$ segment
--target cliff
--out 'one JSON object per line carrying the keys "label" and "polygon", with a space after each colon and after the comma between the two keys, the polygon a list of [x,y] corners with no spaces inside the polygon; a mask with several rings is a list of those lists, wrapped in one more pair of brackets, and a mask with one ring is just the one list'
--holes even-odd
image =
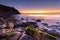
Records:
{"label": "cliff", "polygon": [[20,14],[18,10],[17,10],[13,7],[11,7],[3,5],[0,4],[0,17],[5,18],[7,18],[14,14]]}

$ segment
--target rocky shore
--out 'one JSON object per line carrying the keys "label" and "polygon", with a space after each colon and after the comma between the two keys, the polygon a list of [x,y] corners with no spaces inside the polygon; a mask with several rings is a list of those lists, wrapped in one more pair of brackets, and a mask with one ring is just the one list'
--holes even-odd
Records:
{"label": "rocky shore", "polygon": [[[60,39],[60,26],[58,22],[57,21],[58,25],[53,25],[55,24],[49,25],[49,23],[47,23],[48,21],[46,23],[45,19],[43,20],[39,18],[40,19],[30,18],[29,16],[25,16],[25,18],[22,14],[21,16],[21,13],[18,13],[20,12],[13,7],[11,7],[3,5],[0,4],[0,40],[52,40],[54,40],[53,39],[54,38],[51,36],[52,34],[54,37],[55,38],[56,37],[56,39],[54,39],[55,40],[60,40],[59,37]],[[46,37],[46,35],[42,35],[44,31],[45,33],[50,34],[48,39],[48,36],[47,38],[48,34]],[[32,29],[27,30],[26,31],[27,26],[31,28]],[[52,37],[51,39],[50,37],[51,37]],[[45,21],[45,22],[44,23],[44,21]],[[33,29],[34,29],[34,30],[33,31]],[[36,31],[37,30],[39,31]],[[41,31],[43,32],[40,32]]]}

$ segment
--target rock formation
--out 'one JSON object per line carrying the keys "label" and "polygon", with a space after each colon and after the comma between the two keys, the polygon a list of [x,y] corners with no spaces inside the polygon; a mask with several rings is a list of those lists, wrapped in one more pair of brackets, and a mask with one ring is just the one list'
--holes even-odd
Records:
{"label": "rock formation", "polygon": [[11,7],[3,5],[0,4],[0,17],[4,18],[8,18],[10,16],[14,14],[20,14],[18,10],[17,10],[13,7]]}

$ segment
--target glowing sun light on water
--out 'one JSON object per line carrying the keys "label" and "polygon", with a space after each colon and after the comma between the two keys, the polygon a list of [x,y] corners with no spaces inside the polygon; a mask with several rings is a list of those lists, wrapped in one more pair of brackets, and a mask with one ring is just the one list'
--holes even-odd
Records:
{"label": "glowing sun light on water", "polygon": [[20,12],[22,13],[26,13],[24,14],[31,13],[51,13],[60,12],[60,10],[24,10],[22,11]]}
{"label": "glowing sun light on water", "polygon": [[30,16],[47,16],[45,15],[27,15]]}

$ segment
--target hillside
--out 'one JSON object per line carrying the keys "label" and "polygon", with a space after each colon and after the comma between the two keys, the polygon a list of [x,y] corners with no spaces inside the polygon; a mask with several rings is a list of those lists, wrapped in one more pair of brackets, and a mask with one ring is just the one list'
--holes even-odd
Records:
{"label": "hillside", "polygon": [[18,10],[17,10],[13,7],[11,7],[3,5],[0,4],[0,17],[5,18],[7,18],[14,14],[20,14]]}

